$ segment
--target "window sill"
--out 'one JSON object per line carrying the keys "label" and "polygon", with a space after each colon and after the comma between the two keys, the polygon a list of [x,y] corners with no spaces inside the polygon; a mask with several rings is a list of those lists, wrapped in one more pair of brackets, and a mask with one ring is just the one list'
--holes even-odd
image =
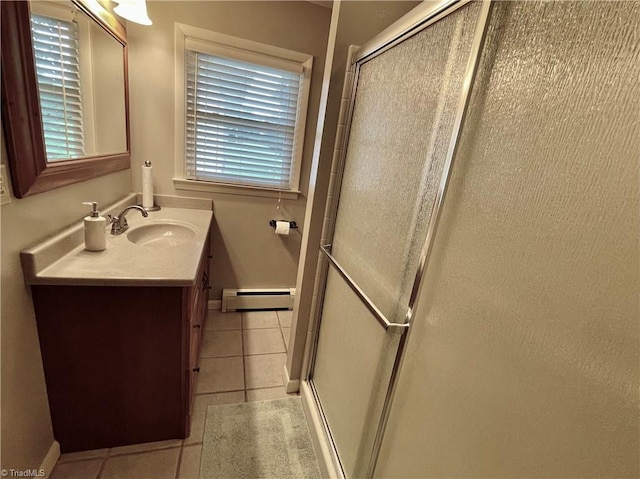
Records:
{"label": "window sill", "polygon": [[300,196],[300,191],[285,191],[273,189],[236,185],[230,185],[219,183],[207,182],[177,178],[173,178],[174,187],[178,190],[184,190],[237,195],[289,199],[296,199]]}

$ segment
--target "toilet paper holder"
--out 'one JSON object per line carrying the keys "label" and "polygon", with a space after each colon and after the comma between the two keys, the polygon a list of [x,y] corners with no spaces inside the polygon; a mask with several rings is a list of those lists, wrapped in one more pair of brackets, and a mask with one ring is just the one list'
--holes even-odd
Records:
{"label": "toilet paper holder", "polygon": [[[298,228],[298,227],[295,221],[289,221],[289,224],[291,229],[295,229]],[[276,226],[276,220],[270,220],[269,225],[273,228],[277,227]]]}

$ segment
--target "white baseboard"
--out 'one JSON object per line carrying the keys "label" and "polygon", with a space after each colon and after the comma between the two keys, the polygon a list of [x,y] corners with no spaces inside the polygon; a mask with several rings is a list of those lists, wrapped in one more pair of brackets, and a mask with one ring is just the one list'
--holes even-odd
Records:
{"label": "white baseboard", "polygon": [[220,300],[209,300],[208,303],[208,309],[211,310],[219,310],[221,309],[222,301]]}
{"label": "white baseboard", "polygon": [[54,468],[60,456],[60,445],[58,441],[54,440],[50,448],[42,462],[39,469],[44,471],[44,479],[48,479]]}
{"label": "white baseboard", "polygon": [[292,393],[300,391],[300,380],[291,380],[288,371],[286,364],[283,368],[283,375],[286,393]]}
{"label": "white baseboard", "polygon": [[330,439],[325,431],[324,425],[319,408],[315,401],[313,394],[309,385],[306,381],[303,381],[300,388],[302,404],[305,415],[311,436],[313,445],[323,479],[345,479],[335,451]]}

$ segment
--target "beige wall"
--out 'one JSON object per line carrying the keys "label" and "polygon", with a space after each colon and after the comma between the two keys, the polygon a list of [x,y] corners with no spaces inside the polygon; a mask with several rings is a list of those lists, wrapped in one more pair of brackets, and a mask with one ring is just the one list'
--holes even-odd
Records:
{"label": "beige wall", "polygon": [[[140,192],[140,168],[146,159],[153,163],[156,193],[173,195],[210,197],[214,199],[215,223],[212,234],[213,261],[210,268],[213,284],[212,299],[219,299],[223,288],[250,287],[295,287],[301,236],[295,231],[288,237],[276,236],[268,224],[271,219],[289,219],[303,224],[314,136],[330,17],[330,10],[307,2],[285,1],[228,2],[178,1],[150,1],[148,5],[149,14],[154,23],[150,28],[129,24],[129,59],[133,178],[133,189]],[[174,21],[313,55],[314,61],[300,185],[302,193],[297,200],[282,200],[281,212],[276,211],[277,199],[223,194],[199,193],[175,189],[172,180],[174,172]]]}
{"label": "beige wall", "polygon": [[[99,205],[106,205],[120,198],[131,191],[130,170],[21,199],[13,198],[11,203],[3,205],[0,210],[1,230],[1,293],[2,297],[1,318],[1,467],[7,469],[38,468],[54,441],[35,319],[29,288],[24,284],[18,253],[30,244],[82,218],[87,213],[87,207],[79,203],[89,200],[99,201]],[[6,163],[6,150],[2,138],[2,162]]]}

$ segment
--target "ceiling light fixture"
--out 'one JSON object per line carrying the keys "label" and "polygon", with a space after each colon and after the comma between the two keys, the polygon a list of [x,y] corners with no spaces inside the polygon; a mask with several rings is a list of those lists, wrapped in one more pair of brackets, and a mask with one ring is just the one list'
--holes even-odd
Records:
{"label": "ceiling light fixture", "polygon": [[113,0],[120,4],[113,9],[115,13],[125,19],[143,25],[152,25],[152,22],[147,13],[146,0]]}

